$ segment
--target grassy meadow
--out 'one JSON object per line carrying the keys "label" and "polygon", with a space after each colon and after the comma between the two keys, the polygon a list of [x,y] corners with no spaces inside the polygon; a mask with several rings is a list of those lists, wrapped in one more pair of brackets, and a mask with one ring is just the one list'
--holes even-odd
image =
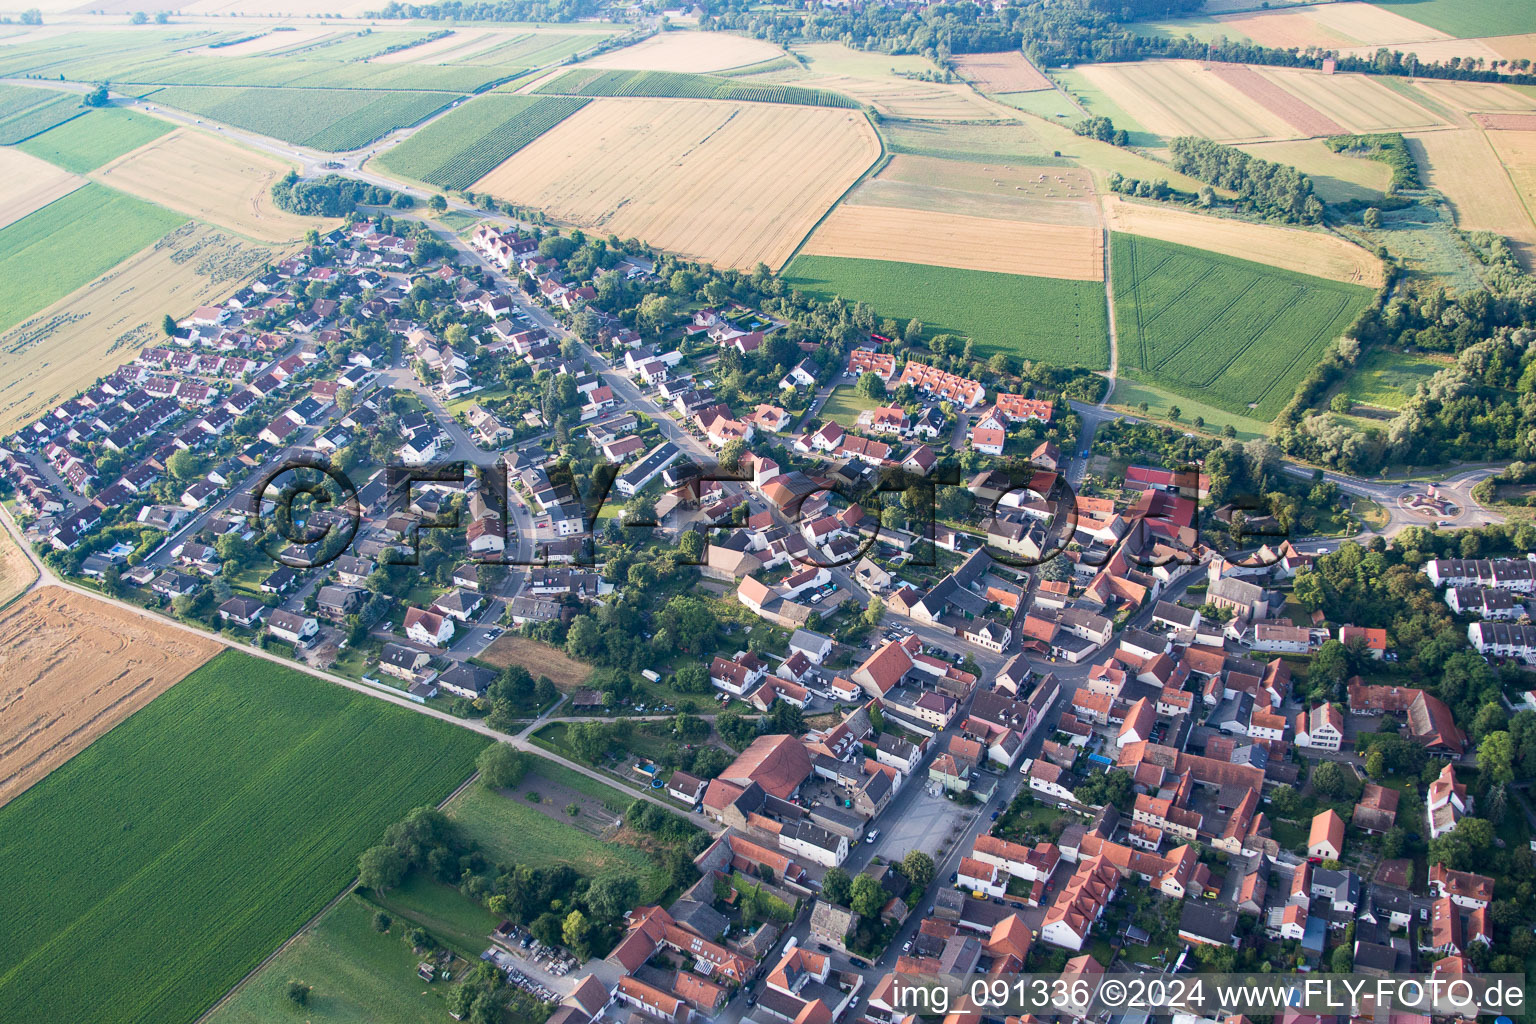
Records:
{"label": "grassy meadow", "polygon": [[1112,259],[1121,370],[1126,375],[1260,421],[1270,421],[1291,397],[1299,382],[1371,298],[1370,289],[1281,270],[1201,250],[1137,236],[1114,233]]}
{"label": "grassy meadow", "polygon": [[471,772],[484,738],[237,652],[225,652],[113,730],[0,812],[0,1010],[0,1020],[89,1020],[95,1023],[190,1021],[343,888],[354,875],[357,855],[412,807],[438,802]]}
{"label": "grassy meadow", "polygon": [[903,321],[915,317],[923,321],[927,338],[944,332],[971,338],[980,354],[1005,352],[1019,359],[1041,360],[1064,366],[1077,365],[1092,369],[1107,368],[1109,356],[1104,286],[1100,282],[1063,280],[886,261],[803,255],[795,258],[784,271],[790,285],[816,295],[868,302],[880,317],[893,317]]}

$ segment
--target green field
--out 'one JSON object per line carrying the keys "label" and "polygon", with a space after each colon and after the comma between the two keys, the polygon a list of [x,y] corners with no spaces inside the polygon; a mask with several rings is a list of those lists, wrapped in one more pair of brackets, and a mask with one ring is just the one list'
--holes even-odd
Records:
{"label": "green field", "polygon": [[379,157],[378,161],[386,170],[445,189],[462,190],[472,185],[495,167],[587,103],[585,98],[547,97],[496,94],[477,98],[428,125]]}
{"label": "green field", "polygon": [[851,108],[858,105],[853,99],[833,91],[781,84],[758,84],[717,76],[676,72],[590,69],[572,70],[535,90],[539,94],[572,95],[595,97],[662,97],[699,98]]}
{"label": "green field", "polygon": [[174,126],[168,122],[119,108],[92,111],[23,142],[17,148],[75,173],[85,174],[171,131]]}
{"label": "green field", "polygon": [[[373,1024],[384,1020],[394,1024],[440,1024],[449,1019],[445,997],[451,989],[447,983],[424,983],[414,972],[419,961],[402,935],[410,927],[398,918],[388,934],[380,934],[371,926],[375,906],[355,893],[344,899],[209,1018],[209,1024],[268,1024],[301,1020],[317,1024]],[[307,1005],[300,1012],[285,995],[287,981],[298,980],[313,987]]]}
{"label": "green field", "polygon": [[1043,118],[1057,119],[1068,125],[1073,124],[1082,119],[1083,115],[1067,96],[1057,89],[1045,89],[1026,92],[995,94],[993,98],[1008,105]]}
{"label": "green field", "polygon": [[1370,299],[1372,290],[1269,267],[1171,243],[1116,233],[1111,240],[1121,372],[1226,410],[1266,422],[1272,420],[1293,394],[1296,386]]}
{"label": "green field", "polygon": [[[1188,396],[1176,395],[1152,384],[1132,379],[1122,374],[1118,378],[1109,402],[1112,407],[1123,409],[1131,415],[1173,423],[1186,430],[1192,430],[1194,418],[1199,417],[1204,421],[1203,431],[1214,434],[1230,423],[1241,440],[1268,436],[1270,425],[1249,417],[1233,413]],[[1181,413],[1176,422],[1169,418],[1169,410],[1176,406]],[[1140,411],[1140,403],[1147,403],[1147,412]]]}
{"label": "green field", "polygon": [[1107,368],[1109,358],[1104,286],[1099,282],[1064,280],[885,261],[801,255],[788,264],[784,276],[792,286],[825,298],[838,294],[848,300],[869,302],[879,317],[918,318],[926,325],[926,335],[950,333],[970,337],[983,355],[1002,351],[1022,359],[1043,360],[1060,366],[1077,365],[1093,369]]}
{"label": "green field", "polygon": [[[478,785],[470,787],[450,804],[448,814],[462,826],[467,837],[486,851],[492,859],[505,864],[524,864],[534,867],[570,866],[590,878],[617,873],[631,874],[639,880],[644,900],[656,900],[668,889],[668,880],[657,864],[642,849],[618,843],[605,843],[598,838],[535,807],[525,798],[528,791],[540,792],[538,777],[531,774],[513,797],[504,796]],[[562,814],[560,807],[551,808],[556,815]],[[541,795],[549,799],[547,787]]]}
{"label": "green field", "polygon": [[438,802],[473,770],[473,759],[486,741],[477,735],[236,652],[225,652],[118,726],[0,811],[0,1021],[168,1022],[192,1020],[312,915],[354,877],[357,854],[414,806]]}
{"label": "green field", "polygon": [[80,115],[85,111],[78,94],[50,90],[0,84],[0,144],[8,145],[18,143],[39,134]]}
{"label": "green field", "polygon": [[880,407],[883,403],[859,394],[852,385],[840,385],[834,389],[822,407],[820,414],[822,418],[834,420],[849,429],[853,428],[860,413],[867,409]]}
{"label": "green field", "polygon": [[1536,31],[1536,22],[1528,0],[1368,0],[1374,5],[1460,38],[1518,34]]}
{"label": "green field", "polygon": [[1420,383],[1426,383],[1436,373],[1449,367],[1452,363],[1447,359],[1438,360],[1430,357],[1373,349],[1362,356],[1346,384],[1345,392],[1352,402],[1387,409],[1401,409]]}
{"label": "green field", "polygon": [[7,329],[78,288],[186,221],[186,217],[92,182],[0,230],[0,330]]}
{"label": "green field", "polygon": [[152,101],[295,144],[332,152],[352,150],[368,145],[397,128],[412,125],[451,103],[456,97],[447,93],[352,89],[179,87],[160,89],[152,94]]}

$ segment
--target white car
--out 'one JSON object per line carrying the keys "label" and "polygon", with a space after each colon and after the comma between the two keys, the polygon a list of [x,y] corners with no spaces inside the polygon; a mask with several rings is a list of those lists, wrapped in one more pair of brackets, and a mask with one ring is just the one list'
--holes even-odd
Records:
{"label": "white car", "polygon": [[869,832],[866,837],[866,841],[872,843],[878,840],[880,836],[880,830],[876,829]]}

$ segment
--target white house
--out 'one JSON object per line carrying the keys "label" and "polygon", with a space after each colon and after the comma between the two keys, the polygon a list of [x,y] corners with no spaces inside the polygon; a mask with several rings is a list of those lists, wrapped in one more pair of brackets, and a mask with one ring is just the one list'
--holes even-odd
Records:
{"label": "white house", "polygon": [[435,647],[441,647],[449,641],[454,634],[453,620],[443,613],[414,608],[409,608],[406,613],[404,621],[405,635],[413,641]]}

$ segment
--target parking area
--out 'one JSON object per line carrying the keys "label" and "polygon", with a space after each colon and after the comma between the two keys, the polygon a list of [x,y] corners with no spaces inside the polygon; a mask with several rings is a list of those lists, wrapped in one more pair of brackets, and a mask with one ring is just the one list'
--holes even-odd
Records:
{"label": "parking area", "polygon": [[925,777],[911,779],[907,785],[924,785],[923,789],[914,795],[910,804],[900,816],[885,815],[880,822],[882,833],[872,853],[889,861],[899,861],[911,850],[920,849],[938,861],[940,847],[955,838],[963,827],[967,809],[939,794],[935,796]]}

